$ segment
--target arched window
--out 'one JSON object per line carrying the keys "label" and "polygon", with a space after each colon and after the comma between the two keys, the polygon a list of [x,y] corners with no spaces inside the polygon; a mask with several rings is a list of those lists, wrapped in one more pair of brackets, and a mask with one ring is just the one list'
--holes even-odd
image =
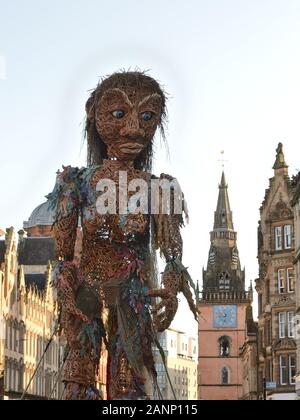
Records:
{"label": "arched window", "polygon": [[224,385],[228,385],[229,383],[230,378],[229,377],[229,369],[227,367],[223,367],[221,373],[221,384]]}
{"label": "arched window", "polygon": [[231,340],[229,337],[225,336],[224,336],[219,339],[219,355],[222,357],[229,357],[231,348]]}
{"label": "arched window", "polygon": [[222,272],[219,276],[219,288],[220,290],[224,290],[226,291],[230,290],[230,277],[228,273],[226,272]]}

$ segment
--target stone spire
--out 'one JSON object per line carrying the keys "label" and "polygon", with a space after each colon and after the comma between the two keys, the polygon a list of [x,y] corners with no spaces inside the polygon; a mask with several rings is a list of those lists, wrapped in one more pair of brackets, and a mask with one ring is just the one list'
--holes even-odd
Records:
{"label": "stone spire", "polygon": [[214,218],[214,230],[219,229],[232,230],[233,232],[234,228],[232,218],[232,214],[228,194],[228,186],[226,182],[224,171],[222,173],[221,182],[219,185],[219,194],[218,198],[217,207]]}
{"label": "stone spire", "polygon": [[284,154],[283,149],[283,144],[281,143],[279,143],[277,148],[276,151],[276,158],[273,168],[276,171],[282,169],[287,169],[288,167],[288,165],[286,163]]}
{"label": "stone spire", "polygon": [[219,186],[219,190],[217,206],[214,216],[214,225],[213,230],[210,234],[211,243],[208,260],[207,269],[203,271],[203,292],[237,293],[240,295],[245,293],[245,272],[241,267],[237,243],[237,234],[234,229],[232,213],[230,205],[227,185],[224,172],[223,171]]}

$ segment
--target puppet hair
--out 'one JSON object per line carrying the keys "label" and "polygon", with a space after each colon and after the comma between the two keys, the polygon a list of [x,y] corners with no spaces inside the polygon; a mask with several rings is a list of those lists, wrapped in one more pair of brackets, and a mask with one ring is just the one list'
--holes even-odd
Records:
{"label": "puppet hair", "polygon": [[[162,110],[158,125],[163,141],[165,141],[165,125],[167,121],[167,110],[166,106],[167,96],[163,89],[158,82],[143,72],[139,71],[120,71],[100,80],[95,90],[91,94],[86,104],[86,109],[87,115],[85,127],[85,134],[87,141],[87,165],[100,165],[102,161],[108,157],[107,152],[107,147],[97,131],[94,116],[95,112],[97,103],[104,93],[109,89],[118,88],[122,89],[131,88],[137,90],[142,89],[146,89],[154,93],[158,93],[162,98]],[[152,168],[153,150],[153,138],[147,147],[134,161],[134,168],[150,172]]]}

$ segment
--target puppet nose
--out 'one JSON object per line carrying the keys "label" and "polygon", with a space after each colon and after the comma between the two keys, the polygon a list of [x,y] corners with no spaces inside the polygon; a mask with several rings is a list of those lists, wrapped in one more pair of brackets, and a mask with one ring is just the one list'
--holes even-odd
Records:
{"label": "puppet nose", "polygon": [[130,138],[131,139],[135,139],[139,138],[144,137],[145,133],[143,129],[131,127],[125,127],[121,129],[120,133],[122,137]]}
{"label": "puppet nose", "polygon": [[145,135],[145,131],[139,127],[139,120],[137,115],[133,115],[128,121],[125,127],[123,127],[120,131],[121,136],[124,137],[133,139],[138,138],[144,137]]}

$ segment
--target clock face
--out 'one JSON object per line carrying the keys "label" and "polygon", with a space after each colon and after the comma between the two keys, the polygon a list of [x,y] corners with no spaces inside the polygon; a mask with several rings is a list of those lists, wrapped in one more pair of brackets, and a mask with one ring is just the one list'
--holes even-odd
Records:
{"label": "clock face", "polygon": [[214,315],[213,324],[214,328],[236,328],[237,326],[237,306],[235,305],[221,305],[219,306],[214,306]]}

